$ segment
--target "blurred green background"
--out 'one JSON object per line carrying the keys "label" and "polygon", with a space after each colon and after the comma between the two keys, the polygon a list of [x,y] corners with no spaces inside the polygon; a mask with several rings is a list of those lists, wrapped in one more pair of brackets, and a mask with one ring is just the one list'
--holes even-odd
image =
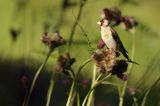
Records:
{"label": "blurred green background", "polygon": [[[48,48],[42,44],[41,40],[44,32],[47,31],[52,32],[58,29],[63,37],[68,41],[79,7],[79,0],[68,0],[72,5],[65,9],[62,9],[63,0],[0,0],[0,58],[0,106],[19,106],[23,99],[24,93],[20,84],[19,78],[23,72],[28,74],[31,80],[34,72],[43,61],[48,50]],[[158,0],[87,0],[82,13],[81,18],[79,22],[87,34],[91,42],[93,47],[95,48],[100,38],[100,28],[96,23],[99,19],[101,10],[106,7],[118,6],[122,12],[122,15],[126,15],[133,16],[138,20],[139,25],[136,29],[136,51],[134,60],[141,65],[134,65],[131,73],[129,77],[129,82],[128,86],[133,86],[137,88],[137,92],[140,94],[139,98],[142,99],[144,94],[153,84],[160,76],[160,29],[159,31],[160,23],[160,1]],[[87,59],[91,57],[87,43],[87,41],[80,29],[77,27],[73,40],[73,44],[71,50],[71,56],[76,58],[76,62],[73,67],[78,70],[78,66]],[[58,55],[60,54],[63,55],[66,50],[66,46],[62,46],[53,53],[47,64],[46,69],[49,73],[44,73],[44,78],[42,74],[41,79],[43,83],[38,86],[46,85],[46,89],[43,91],[47,90],[48,85],[49,81],[49,74],[53,67]],[[147,100],[146,106],[156,106],[160,105],[160,92],[159,94],[160,87],[158,84],[151,91]],[[115,27],[116,31],[118,32],[121,39],[124,45],[128,51],[130,56],[131,52],[131,34],[123,30],[119,27]],[[83,70],[83,75],[90,78],[93,68],[93,63],[91,63]],[[11,29],[15,29],[21,32],[15,41],[11,35]],[[123,83],[117,78],[113,76],[114,81],[118,83]],[[40,106],[41,102],[38,104],[33,104],[33,106]],[[41,94],[36,93],[35,97]],[[111,103],[112,106],[117,105]],[[104,87],[100,88],[104,90]]]}

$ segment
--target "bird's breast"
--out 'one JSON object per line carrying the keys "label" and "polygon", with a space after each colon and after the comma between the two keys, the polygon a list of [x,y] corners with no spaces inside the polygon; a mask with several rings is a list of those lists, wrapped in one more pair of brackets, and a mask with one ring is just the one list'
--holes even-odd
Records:
{"label": "bird's breast", "polygon": [[110,30],[103,30],[105,31],[101,31],[102,38],[105,43],[106,44],[108,48],[116,49],[116,42],[112,36],[112,34]]}

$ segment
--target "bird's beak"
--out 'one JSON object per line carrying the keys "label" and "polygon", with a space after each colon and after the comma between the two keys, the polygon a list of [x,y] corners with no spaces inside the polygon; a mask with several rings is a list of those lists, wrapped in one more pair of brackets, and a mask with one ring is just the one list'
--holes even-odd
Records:
{"label": "bird's beak", "polygon": [[101,22],[99,21],[96,23],[99,25],[101,25]]}

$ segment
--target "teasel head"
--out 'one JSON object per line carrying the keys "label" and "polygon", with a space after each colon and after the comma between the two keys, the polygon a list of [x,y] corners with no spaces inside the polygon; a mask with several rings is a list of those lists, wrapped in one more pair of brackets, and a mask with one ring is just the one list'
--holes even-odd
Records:
{"label": "teasel head", "polygon": [[58,72],[62,72],[67,75],[69,75],[69,72],[72,68],[71,67],[75,61],[75,58],[71,58],[69,53],[65,53],[67,54],[64,56],[59,56],[57,62],[57,63],[54,68],[55,71]]}
{"label": "teasel head", "polygon": [[43,38],[42,37],[42,42],[52,50],[60,46],[65,44],[66,42],[59,33],[58,31],[57,31],[53,33],[51,32],[45,32]]}

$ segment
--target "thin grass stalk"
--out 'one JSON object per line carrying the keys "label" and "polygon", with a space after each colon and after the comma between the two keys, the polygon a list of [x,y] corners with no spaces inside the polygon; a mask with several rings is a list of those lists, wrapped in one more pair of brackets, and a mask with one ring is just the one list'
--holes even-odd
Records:
{"label": "thin grass stalk", "polygon": [[42,71],[46,64],[53,50],[50,50],[48,54],[47,55],[46,59],[45,60],[39,68],[36,73],[31,84],[31,86],[29,90],[28,95],[27,93],[23,103],[23,106],[28,106],[30,98],[35,86],[36,82],[41,71]]}
{"label": "thin grass stalk", "polygon": [[[125,92],[127,87],[128,81],[128,80],[124,82],[123,85],[122,89],[119,90],[122,90],[118,92],[120,93],[119,96],[119,106],[123,106],[124,98]],[[135,34],[133,31],[132,36],[132,47],[131,56],[131,60],[134,60],[135,54]],[[131,71],[132,67],[132,64],[130,64],[128,68],[127,73],[129,75]]]}
{"label": "thin grass stalk", "polygon": [[47,99],[46,106],[50,106],[50,102],[52,97],[53,87],[54,89],[54,84],[53,71],[52,74],[49,87],[47,94]]}

